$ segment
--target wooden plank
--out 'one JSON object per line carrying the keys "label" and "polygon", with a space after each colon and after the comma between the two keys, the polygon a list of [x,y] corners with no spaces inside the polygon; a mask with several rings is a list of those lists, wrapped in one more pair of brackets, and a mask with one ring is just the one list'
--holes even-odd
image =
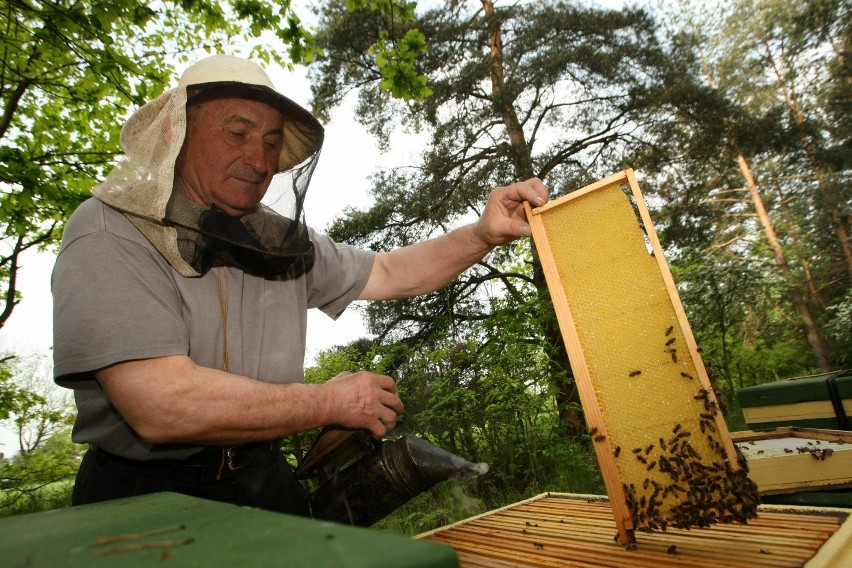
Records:
{"label": "wooden plank", "polygon": [[[634,529],[675,523],[684,526],[708,524],[717,517],[753,515],[757,489],[740,472],[741,461],[731,441],[674,282],[633,172],[626,170],[533,210],[527,203],[527,214],[566,347],[620,536],[626,543]],[[736,492],[724,487],[738,485]]]}
{"label": "wooden plank", "polygon": [[766,422],[776,422],[780,420],[786,420],[790,422],[808,419],[835,419],[836,415],[830,400],[823,401],[813,401],[745,408],[742,409],[745,420],[749,424],[754,424]]}
{"label": "wooden plank", "polygon": [[802,507],[761,506],[757,518],[745,525],[733,523],[691,530],[670,529],[665,532],[636,532],[637,541],[634,549],[626,549],[613,539],[616,527],[608,502],[570,494],[549,493],[417,536],[446,544],[455,549],[461,568],[514,566],[535,567],[576,566],[605,567],[668,567],[707,566],[737,568],[794,567],[824,568],[844,565],[835,562],[848,558],[852,527],[849,510]]}

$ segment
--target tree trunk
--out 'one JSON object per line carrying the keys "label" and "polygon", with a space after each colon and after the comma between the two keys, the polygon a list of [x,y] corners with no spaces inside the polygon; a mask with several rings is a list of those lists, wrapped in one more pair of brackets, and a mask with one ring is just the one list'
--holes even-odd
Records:
{"label": "tree trunk", "polygon": [[[495,110],[500,116],[507,130],[516,174],[519,180],[528,179],[534,176],[530,151],[519,119],[513,105],[513,94],[505,92],[504,81],[502,33],[498,21],[494,16],[494,6],[492,0],[481,0],[486,18],[490,19],[489,26],[490,56],[492,95]],[[578,392],[573,380],[566,346],[557,322],[550,319],[544,330],[546,341],[553,347],[550,367],[557,389],[556,402],[561,422],[576,432],[584,430],[584,421]],[[533,242],[533,252],[534,284],[540,297],[549,297],[547,286],[543,271]]]}
{"label": "tree trunk", "polygon": [[788,284],[788,290],[795,309],[801,318],[805,328],[807,339],[812,349],[816,364],[822,371],[827,372],[831,370],[828,354],[810,309],[799,289],[776,234],[771,220],[765,208],[748,163],[742,153],[738,153],[737,159],[740,170],[746,182],[758,217],[764,229],[776,265],[781,271]]}
{"label": "tree trunk", "polygon": [[791,90],[785,82],[769,47],[765,45],[766,51],[766,57],[771,65],[788,110],[794,121],[799,128],[801,143],[816,175],[818,188],[823,197],[830,216],[831,222],[846,262],[848,275],[852,278],[852,245],[849,238],[849,230],[842,211],[838,207],[839,201],[823,165],[818,158],[811,135],[806,134],[804,112],[795,91]]}

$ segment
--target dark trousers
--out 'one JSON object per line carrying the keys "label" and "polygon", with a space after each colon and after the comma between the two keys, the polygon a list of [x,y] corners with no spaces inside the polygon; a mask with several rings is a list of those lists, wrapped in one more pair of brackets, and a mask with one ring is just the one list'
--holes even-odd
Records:
{"label": "dark trousers", "polygon": [[78,505],[165,491],[174,492],[207,499],[298,515],[309,516],[306,492],[298,482],[282,453],[273,442],[239,447],[229,450],[207,450],[186,460],[135,461],[118,457],[96,448],[90,448],[84,456],[76,479],[71,504]]}

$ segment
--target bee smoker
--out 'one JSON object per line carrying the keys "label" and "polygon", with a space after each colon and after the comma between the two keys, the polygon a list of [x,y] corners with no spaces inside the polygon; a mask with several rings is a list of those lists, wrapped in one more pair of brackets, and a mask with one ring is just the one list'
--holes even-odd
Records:
{"label": "bee smoker", "polygon": [[367,527],[380,520],[417,495],[442,481],[455,477],[477,476],[487,472],[488,466],[484,463],[474,463],[439,448],[422,439],[410,434],[394,440],[376,441],[365,431],[328,430],[320,436],[296,473],[299,478],[318,477],[319,483],[308,495],[313,518]]}

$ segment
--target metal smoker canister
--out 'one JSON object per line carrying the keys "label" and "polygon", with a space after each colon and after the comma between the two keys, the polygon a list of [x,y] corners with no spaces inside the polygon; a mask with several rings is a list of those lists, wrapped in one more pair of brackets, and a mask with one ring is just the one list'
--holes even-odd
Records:
{"label": "metal smoker canister", "polygon": [[324,482],[310,493],[310,502],[313,518],[321,519],[361,526],[369,526],[381,519],[420,493],[427,490],[439,482],[453,477],[481,475],[487,471],[487,464],[471,462],[433,445],[415,436],[408,434],[398,440],[385,440],[372,451]]}

